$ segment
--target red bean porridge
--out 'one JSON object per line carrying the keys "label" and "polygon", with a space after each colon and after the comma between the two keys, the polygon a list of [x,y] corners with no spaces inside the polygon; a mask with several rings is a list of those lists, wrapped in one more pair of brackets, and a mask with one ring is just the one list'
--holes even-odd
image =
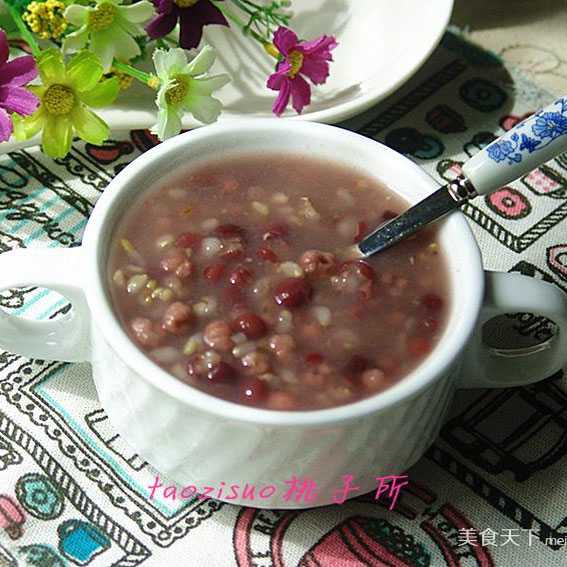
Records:
{"label": "red bean porridge", "polygon": [[408,204],[373,179],[353,169],[300,156],[241,156],[201,166],[166,180],[135,203],[116,230],[112,245],[109,276],[114,308],[132,340],[160,366],[193,387],[234,402],[277,410],[313,410],[347,404],[383,391],[409,373],[426,358],[442,334],[448,309],[448,274],[437,242],[438,232],[431,228],[367,261],[342,261],[337,253],[360,239],[369,230],[405,209]]}

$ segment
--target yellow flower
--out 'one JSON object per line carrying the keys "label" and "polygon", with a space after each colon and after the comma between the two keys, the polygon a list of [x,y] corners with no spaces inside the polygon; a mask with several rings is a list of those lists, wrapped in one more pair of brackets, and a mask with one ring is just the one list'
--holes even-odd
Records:
{"label": "yellow flower", "polygon": [[118,79],[114,78],[102,80],[103,68],[97,56],[93,52],[82,51],[77,54],[66,64],[60,51],[52,48],[41,53],[37,60],[37,64],[42,84],[29,87],[40,100],[40,106],[32,115],[25,118],[14,117],[14,134],[17,140],[29,139],[42,129],[42,149],[49,157],[62,158],[68,153],[74,134],[78,135],[81,139],[95,145],[100,145],[108,138],[109,129],[106,123],[89,109],[109,106],[115,99],[119,90]]}
{"label": "yellow flower", "polygon": [[32,1],[27,7],[22,17],[32,31],[43,39],[57,39],[63,34],[67,27],[67,23],[64,18],[63,13],[66,7],[65,3],[59,0],[47,0],[43,2],[37,1]]}

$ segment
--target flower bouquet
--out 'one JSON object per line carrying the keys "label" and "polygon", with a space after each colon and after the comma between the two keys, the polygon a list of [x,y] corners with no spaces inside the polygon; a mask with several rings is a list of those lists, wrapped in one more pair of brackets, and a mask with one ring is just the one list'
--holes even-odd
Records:
{"label": "flower bouquet", "polygon": [[[203,27],[208,26],[223,26],[243,35],[258,46],[262,55],[273,60],[273,71],[266,79],[266,88],[274,92],[273,113],[280,117],[289,105],[299,114],[310,103],[312,87],[325,83],[329,75],[332,52],[337,46],[337,40],[330,34],[307,40],[300,38],[291,28],[291,0],[152,0],[82,0],[75,2],[60,0],[5,0],[7,12],[0,20],[0,142],[12,139],[23,141],[41,133],[41,148],[49,157],[60,158],[68,154],[74,135],[94,145],[102,145],[109,135],[109,126],[95,113],[98,108],[113,106],[121,91],[129,89],[135,80],[152,91],[157,109],[157,120],[151,131],[162,141],[181,132],[183,114],[189,113],[199,122],[206,124],[216,121],[222,111],[222,104],[213,94],[232,80],[228,73],[212,75],[210,71],[216,57],[215,49],[203,42]],[[9,59],[9,46],[18,47],[30,54]],[[150,56],[154,67],[149,71],[143,64]]]}

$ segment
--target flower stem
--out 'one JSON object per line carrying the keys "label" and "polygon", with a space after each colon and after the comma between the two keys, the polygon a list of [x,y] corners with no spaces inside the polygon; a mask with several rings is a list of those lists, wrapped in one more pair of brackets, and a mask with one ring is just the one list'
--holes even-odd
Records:
{"label": "flower stem", "polygon": [[[222,4],[214,0],[212,0],[215,6],[231,21],[238,26],[245,35],[249,35],[264,46],[271,42],[266,38],[261,35],[254,30],[250,29],[246,23],[230,10],[228,9]],[[235,2],[237,5],[239,4]]]}
{"label": "flower stem", "polygon": [[147,85],[151,86],[155,81],[155,77],[152,75],[144,72],[128,64],[124,63],[114,60],[112,66],[115,69],[138,80]]}
{"label": "flower stem", "polygon": [[36,58],[41,52],[41,50],[33,35],[26,25],[22,19],[18,10],[10,2],[6,1],[5,4],[7,9],[19,31],[22,37],[30,47],[32,53]]}
{"label": "flower stem", "polygon": [[255,12],[249,8],[246,4],[244,4],[238,0],[232,0],[233,5],[234,4],[243,11],[252,16]]}
{"label": "flower stem", "polygon": [[278,27],[282,25],[288,26],[291,14],[282,12],[282,8],[289,8],[291,5],[291,0],[274,0],[268,5],[260,5],[250,0],[230,0],[232,3],[250,16],[250,20],[247,25],[249,30],[254,24],[258,32],[262,35],[262,28],[265,28],[264,37],[271,37],[274,27]]}

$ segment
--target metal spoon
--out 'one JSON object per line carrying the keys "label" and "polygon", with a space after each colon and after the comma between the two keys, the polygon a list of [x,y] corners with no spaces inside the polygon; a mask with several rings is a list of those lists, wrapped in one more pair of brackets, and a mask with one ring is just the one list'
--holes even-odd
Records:
{"label": "metal spoon", "polygon": [[366,258],[408,237],[430,223],[450,213],[471,199],[488,194],[528,173],[542,164],[562,153],[567,151],[567,97],[562,97],[518,124],[512,129],[473,156],[462,168],[462,175],[453,180],[387,223],[382,225],[349,250],[349,257]]}

